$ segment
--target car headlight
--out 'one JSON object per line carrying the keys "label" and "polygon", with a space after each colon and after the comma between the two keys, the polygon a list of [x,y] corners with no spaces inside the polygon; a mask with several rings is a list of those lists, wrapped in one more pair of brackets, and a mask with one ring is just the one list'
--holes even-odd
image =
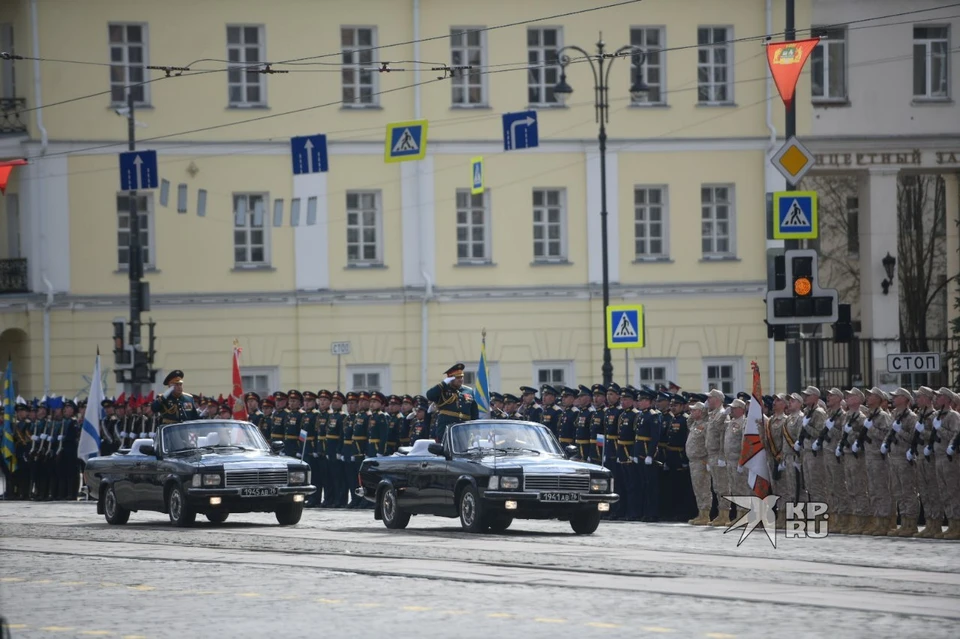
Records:
{"label": "car headlight", "polygon": [[200,487],[201,485],[201,475],[198,473],[193,475],[191,482],[192,487]]}
{"label": "car headlight", "polygon": [[215,487],[221,485],[221,478],[219,474],[204,474],[202,477],[202,485],[205,487]]}
{"label": "car headlight", "polygon": [[606,479],[591,479],[590,484],[590,492],[594,492],[601,493],[607,492],[609,487],[609,481]]}
{"label": "car headlight", "polygon": [[519,477],[505,476],[500,478],[500,488],[507,490],[511,490],[518,489],[520,484]]}
{"label": "car headlight", "polygon": [[294,485],[302,485],[307,483],[307,471],[291,471],[289,474],[289,484]]}

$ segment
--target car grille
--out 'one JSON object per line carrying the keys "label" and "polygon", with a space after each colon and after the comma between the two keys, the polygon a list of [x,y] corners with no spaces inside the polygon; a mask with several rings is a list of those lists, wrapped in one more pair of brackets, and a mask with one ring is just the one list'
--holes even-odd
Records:
{"label": "car grille", "polygon": [[524,490],[532,491],[557,490],[583,492],[588,492],[590,485],[590,477],[587,475],[528,475],[524,477]]}
{"label": "car grille", "polygon": [[225,487],[256,486],[273,486],[286,485],[288,481],[288,474],[287,470],[255,470],[251,471],[227,471],[225,474]]}

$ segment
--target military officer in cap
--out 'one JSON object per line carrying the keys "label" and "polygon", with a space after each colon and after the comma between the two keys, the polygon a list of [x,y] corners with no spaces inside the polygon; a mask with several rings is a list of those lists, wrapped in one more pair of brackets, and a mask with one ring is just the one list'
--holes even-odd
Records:
{"label": "military officer in cap", "polygon": [[638,392],[639,413],[635,423],[635,442],[632,461],[636,466],[640,481],[641,504],[639,509],[643,522],[659,522],[659,488],[660,462],[656,460],[662,428],[662,414],[652,405],[657,394],[649,391]]}
{"label": "military officer in cap", "polygon": [[261,397],[256,393],[251,391],[244,394],[244,403],[248,417],[248,421],[258,427],[265,436],[266,434],[262,426],[263,418],[263,414],[260,409]]}
{"label": "military officer in cap", "polygon": [[590,388],[580,384],[577,400],[579,412],[577,416],[575,430],[575,444],[578,450],[578,454],[581,460],[587,462],[591,461],[591,457],[595,451],[595,446],[591,442],[591,417],[596,411],[592,404],[592,392]]}
{"label": "military officer in cap", "polygon": [[[842,514],[847,514],[846,521],[841,522],[842,530],[848,534],[862,534],[871,522],[872,513],[869,507],[869,503],[866,465],[862,448],[857,442],[863,429],[865,415],[861,407],[865,397],[859,388],[851,388],[845,392],[846,409],[840,442],[835,450],[834,455],[843,470],[843,486],[847,500],[848,512]],[[856,444],[856,452],[852,451]]]}
{"label": "military officer in cap", "polygon": [[429,404],[424,397],[419,397],[417,401],[415,409],[413,413],[414,417],[410,427],[410,441],[411,445],[415,444],[417,440],[425,439],[429,439],[429,428],[426,418]]}
{"label": "military officer in cap", "polygon": [[32,443],[32,424],[28,416],[29,406],[24,398],[18,396],[15,403],[16,419],[14,427],[15,453],[17,461],[17,468],[12,477],[13,485],[8,487],[8,492],[12,491],[14,498],[22,500],[29,500],[31,463],[30,454]]}
{"label": "military officer in cap", "polygon": [[[346,417],[343,409],[346,399],[343,393],[339,391],[330,392],[330,407],[328,411],[325,444],[327,471],[328,475],[327,484],[330,497],[324,496],[323,503],[325,507],[338,508],[345,507],[347,502],[346,487],[344,480],[343,464],[341,452],[343,445],[344,425]],[[321,397],[324,391],[320,393]]]}
{"label": "military officer in cap", "polygon": [[591,387],[592,401],[589,407],[587,416],[590,445],[590,451],[586,460],[601,466],[603,462],[603,446],[605,439],[605,430],[604,411],[606,407],[606,388],[600,384],[596,384]]}
{"label": "military officer in cap", "polygon": [[269,442],[271,441],[271,432],[273,420],[273,415],[275,407],[275,401],[272,395],[268,395],[261,400],[261,409],[263,416],[260,422],[259,428],[265,439]]}
{"label": "military officer in cap", "polygon": [[896,527],[897,512],[896,507],[891,498],[889,470],[883,443],[891,428],[891,414],[884,409],[886,396],[883,390],[873,386],[866,394],[866,408],[862,431],[850,450],[859,453],[862,449],[867,473],[867,490],[870,502],[871,520],[870,525],[865,527],[862,534],[874,536],[886,536],[889,529]]}
{"label": "military officer in cap", "polygon": [[621,469],[620,474],[622,482],[618,484],[615,478],[615,485],[623,487],[619,490],[624,506],[611,518],[637,522],[640,518],[643,501],[640,472],[635,461],[636,435],[636,428],[639,412],[634,406],[637,397],[636,390],[628,386],[622,389],[620,395],[622,410],[619,414],[617,425],[617,462]]}
{"label": "military officer in cap", "polygon": [[163,384],[169,388],[153,402],[153,412],[160,417],[160,424],[180,423],[186,421],[197,420],[199,417],[193,397],[183,392],[184,373],[180,370],[173,370],[165,377]]}
{"label": "military officer in cap", "polygon": [[274,408],[271,415],[270,434],[271,441],[285,441],[285,428],[287,413],[286,405],[287,403],[287,395],[282,391],[276,391],[273,395]]}
{"label": "military officer in cap", "polygon": [[314,395],[315,399],[316,422],[315,427],[315,444],[311,464],[314,476],[319,478],[313,482],[319,487],[315,495],[315,505],[325,507],[332,507],[333,499],[333,491],[331,475],[326,448],[326,439],[330,434],[330,428],[332,421],[330,409],[332,401],[332,393],[328,390],[322,389]]}
{"label": "military officer in cap", "polygon": [[944,514],[942,495],[937,483],[936,468],[931,458],[933,449],[925,443],[930,434],[934,432],[933,425],[936,412],[933,405],[937,393],[931,388],[922,385],[916,392],[916,410],[918,418],[909,454],[913,459],[913,466],[916,484],[923,507],[925,520],[925,529],[914,536],[918,538],[934,539],[942,536],[942,525]]}
{"label": "military officer in cap", "polygon": [[686,400],[680,395],[672,393],[669,408],[671,414],[670,423],[664,426],[661,441],[665,444],[662,448],[663,452],[663,465],[661,481],[663,499],[660,504],[663,517],[671,521],[686,521],[690,519],[690,509],[697,510],[692,503],[692,491],[689,472],[689,465],[685,452],[685,446],[688,435],[688,416],[685,412]]}
{"label": "military officer in cap", "polygon": [[301,442],[300,438],[301,424],[304,414],[301,408],[303,396],[299,390],[294,389],[287,392],[287,407],[283,412],[284,418],[283,427],[284,455],[291,457],[301,457],[307,445],[306,441]]}
{"label": "military officer in cap", "polygon": [[536,398],[537,390],[528,386],[520,386],[521,398],[521,403],[520,412],[522,420],[537,423],[541,423],[542,413],[542,406],[536,402]]}
{"label": "military officer in cap", "polygon": [[116,431],[116,417],[114,411],[114,400],[111,398],[104,398],[101,403],[104,417],[100,421],[101,443],[100,456],[107,456],[113,454],[118,448],[114,435]]}
{"label": "military officer in cap", "polygon": [[[386,444],[386,455],[391,455],[396,452],[400,444],[400,440],[405,422],[404,416],[400,412],[402,401],[399,395],[390,395],[387,399],[385,415],[387,415],[389,427],[388,438]],[[410,437],[406,437],[407,443]]]}
{"label": "military officer in cap", "polygon": [[938,483],[948,524],[947,530],[941,533],[940,538],[950,540],[960,540],[960,465],[955,458],[955,451],[949,448],[954,439],[960,436],[960,415],[950,405],[957,396],[950,388],[942,387],[937,392],[936,404],[938,411],[934,417],[933,428],[927,445],[931,450],[931,455],[936,468]]}
{"label": "military officer in cap", "polygon": [[427,399],[435,404],[437,409],[436,422],[436,433],[438,441],[443,441],[448,427],[453,424],[479,419],[478,407],[473,395],[472,389],[463,386],[464,364],[458,363],[445,371],[445,379],[426,392]]}
{"label": "military officer in cap", "polygon": [[557,397],[561,394],[553,386],[545,384],[541,389],[542,408],[541,419],[541,423],[544,425],[559,439],[559,429],[560,421],[563,411],[556,403]]}
{"label": "military officer in cap", "polygon": [[711,520],[710,516],[712,508],[711,477],[708,468],[710,462],[708,456],[706,441],[707,416],[707,407],[700,401],[690,405],[690,417],[688,421],[689,432],[685,445],[685,450],[689,463],[691,480],[699,515],[687,522],[692,525],[708,525]]}
{"label": "military officer in cap", "polygon": [[826,411],[819,406],[821,391],[815,387],[809,386],[800,393],[804,399],[804,408],[801,423],[802,428],[798,439],[795,443],[795,449],[801,456],[803,483],[810,501],[817,502],[829,502],[827,490],[826,473],[824,462],[825,456],[819,454],[819,445],[817,439],[824,427],[826,419]]}
{"label": "military officer in cap", "polygon": [[350,501],[348,506],[345,502],[344,507],[357,508],[357,499],[353,492],[357,485],[357,467],[354,462],[354,456],[356,452],[356,445],[353,438],[354,424],[359,398],[359,393],[351,391],[346,394],[346,409],[343,420],[343,438],[341,450],[338,459],[342,462],[344,494]]}
{"label": "military officer in cap", "polygon": [[577,422],[580,414],[579,408],[574,405],[579,392],[572,388],[564,386],[561,391],[561,399],[562,405],[560,415],[556,425],[557,432],[559,441],[562,447],[575,445],[576,437]]}
{"label": "military officer in cap", "polygon": [[389,455],[389,443],[391,427],[391,421],[389,415],[381,409],[387,403],[387,399],[381,392],[375,391],[370,394],[368,430],[367,457],[380,457]]}
{"label": "military officer in cap", "polygon": [[304,404],[301,410],[300,429],[299,436],[305,435],[305,440],[302,445],[301,459],[310,465],[312,479],[317,488],[315,492],[306,498],[305,507],[314,508],[318,506],[321,499],[324,479],[323,473],[319,469],[319,455],[318,450],[322,449],[323,444],[319,436],[319,424],[320,412],[316,406],[317,394],[307,389],[302,394]]}
{"label": "military officer in cap", "polygon": [[852,504],[846,493],[843,459],[835,455],[835,449],[842,436],[842,428],[847,416],[843,406],[844,394],[839,388],[832,388],[827,391],[826,406],[826,419],[815,444],[823,459],[825,486],[828,504],[834,514],[830,520],[830,532],[846,532],[845,527],[850,525],[849,516],[852,512]]}
{"label": "military officer in cap", "polygon": [[618,440],[619,418],[623,410],[621,403],[621,387],[613,381],[606,389],[606,405],[604,409],[604,441],[602,445],[598,440],[598,448],[601,453],[603,466],[613,473],[614,483],[621,496],[620,500],[611,506],[611,510],[605,517],[609,519],[618,518],[625,509],[625,494],[620,487],[625,485],[625,480],[621,466],[618,462]]}
{"label": "military officer in cap", "polygon": [[503,408],[504,400],[503,395],[498,392],[490,392],[490,418],[495,419],[505,419],[509,417]]}
{"label": "military officer in cap", "polygon": [[508,393],[503,394],[504,402],[504,411],[506,416],[505,419],[516,420],[522,420],[523,418],[519,411],[520,407],[520,398],[515,395]]}
{"label": "military officer in cap", "polygon": [[713,489],[717,497],[718,511],[717,517],[709,522],[711,526],[725,527],[731,523],[729,516],[730,504],[720,496],[725,495],[730,495],[725,459],[723,459],[723,442],[728,420],[723,404],[725,397],[722,391],[718,389],[712,389],[707,393],[706,438],[706,446],[708,454],[707,469],[711,476]]}
{"label": "military officer in cap", "polygon": [[888,529],[887,536],[912,537],[918,533],[917,522],[919,515],[919,507],[916,475],[913,466],[915,462],[910,448],[918,421],[916,413],[912,410],[913,394],[905,388],[898,388],[892,394],[894,406],[892,428],[881,446],[881,453],[886,456],[890,471],[890,485],[894,510],[898,505],[902,524],[898,531],[893,525]]}

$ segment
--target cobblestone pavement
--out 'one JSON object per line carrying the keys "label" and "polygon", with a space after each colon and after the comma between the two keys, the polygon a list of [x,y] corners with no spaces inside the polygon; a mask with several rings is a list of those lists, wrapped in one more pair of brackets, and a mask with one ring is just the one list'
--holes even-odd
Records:
{"label": "cobblestone pavement", "polygon": [[454,520],[415,517],[406,531],[388,531],[367,512],[308,510],[299,526],[281,529],[271,515],[239,515],[219,527],[203,522],[188,530],[172,529],[161,514],[135,513],[126,527],[109,527],[87,503],[0,503],[0,612],[9,620],[12,637],[113,637],[118,638],[315,636],[319,633],[332,637],[385,633],[398,637],[488,637],[503,634],[531,638],[672,636],[722,639],[771,636],[771,625],[788,625],[794,635],[832,637],[954,637],[960,614],[960,546],[957,542],[833,536],[824,539],[778,540],[776,550],[759,531],[737,546],[739,534],[679,524],[606,523],[591,537],[577,537],[561,522],[518,522],[505,535],[466,535]]}

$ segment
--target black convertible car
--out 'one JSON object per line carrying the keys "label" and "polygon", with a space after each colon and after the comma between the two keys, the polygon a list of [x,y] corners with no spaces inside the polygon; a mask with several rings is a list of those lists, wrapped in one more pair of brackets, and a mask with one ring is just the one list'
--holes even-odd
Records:
{"label": "black convertible car", "polygon": [[295,525],[301,518],[305,496],[313,493],[309,465],[299,460],[278,455],[253,424],[239,421],[205,420],[166,425],[159,429],[156,441],[147,439],[136,440],[131,448],[109,456],[92,458],[86,464],[84,476],[91,495],[98,495],[97,513],[104,515],[109,524],[126,524],[131,512],[144,510],[168,513],[172,525],[183,527],[193,524],[198,514],[204,514],[211,523],[223,523],[230,513],[274,512],[280,525]]}
{"label": "black convertible car", "polygon": [[591,534],[597,529],[601,516],[618,498],[613,489],[612,472],[600,466],[569,460],[551,432],[541,424],[515,421],[479,420],[450,426],[442,444],[426,440],[419,441],[407,452],[384,457],[368,458],[361,463],[359,495],[376,504],[375,517],[392,529],[406,528],[413,514],[429,514],[458,519],[467,532],[505,531],[515,519],[555,519],[569,521],[576,534]]}

